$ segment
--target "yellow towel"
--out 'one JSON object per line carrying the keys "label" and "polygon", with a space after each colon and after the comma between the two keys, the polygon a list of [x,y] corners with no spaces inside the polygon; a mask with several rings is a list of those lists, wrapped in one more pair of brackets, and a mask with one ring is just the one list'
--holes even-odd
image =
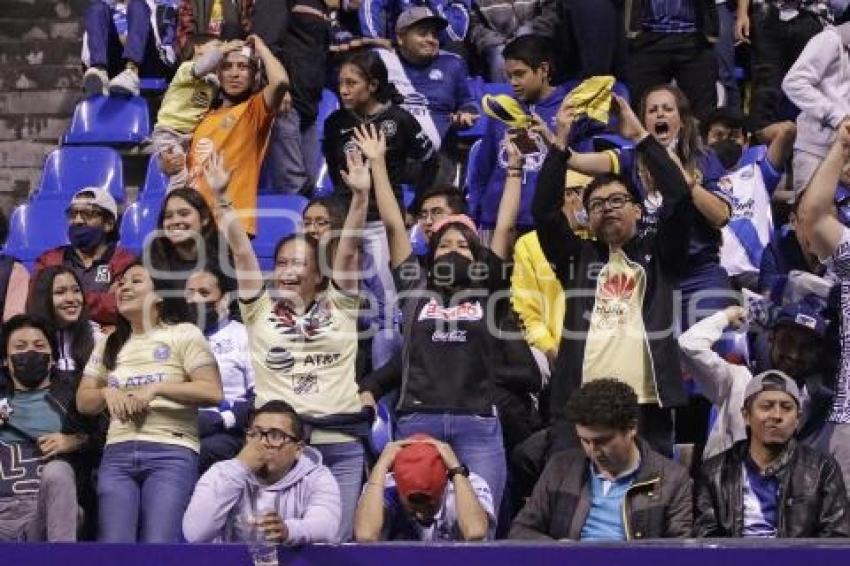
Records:
{"label": "yellow towel", "polygon": [[584,114],[593,119],[603,123],[608,123],[612,99],[612,90],[616,79],[612,75],[591,77],[582,82],[569,93],[567,97],[575,109],[576,116]]}
{"label": "yellow towel", "polygon": [[504,123],[511,128],[529,128],[532,124],[532,117],[525,112],[520,103],[510,96],[505,94],[493,95],[486,94],[482,97],[481,106],[485,113],[489,116]]}

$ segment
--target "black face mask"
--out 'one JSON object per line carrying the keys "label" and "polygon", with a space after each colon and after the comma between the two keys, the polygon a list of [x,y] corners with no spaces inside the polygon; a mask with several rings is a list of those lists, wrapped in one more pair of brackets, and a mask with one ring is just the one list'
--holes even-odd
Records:
{"label": "black face mask", "polygon": [[714,143],[710,147],[714,150],[720,161],[726,170],[734,168],[742,156],[743,146],[730,139],[726,139]]}
{"label": "black face mask", "polygon": [[472,261],[458,252],[452,251],[434,259],[431,271],[432,279],[436,286],[441,287],[464,287],[469,285],[472,280]]}
{"label": "black face mask", "polygon": [[9,357],[14,376],[17,381],[27,389],[33,389],[39,386],[43,381],[49,377],[50,369],[50,354],[40,352],[33,350],[29,350],[23,352],[12,354]]}
{"label": "black face mask", "polygon": [[204,303],[188,303],[190,315],[190,321],[200,328],[206,334],[211,333],[219,324],[221,316],[218,311],[216,302],[206,302]]}

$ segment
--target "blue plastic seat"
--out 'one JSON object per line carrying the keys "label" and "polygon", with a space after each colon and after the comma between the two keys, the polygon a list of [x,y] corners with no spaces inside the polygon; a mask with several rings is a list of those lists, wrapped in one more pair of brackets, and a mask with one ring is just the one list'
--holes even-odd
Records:
{"label": "blue plastic seat", "polygon": [[140,90],[143,92],[147,92],[152,94],[165,92],[167,89],[169,84],[167,79],[160,77],[140,77]]}
{"label": "blue plastic seat", "polygon": [[372,425],[370,436],[370,447],[372,452],[375,457],[379,456],[387,444],[393,440],[393,426],[392,411],[387,405],[386,398],[381,398],[377,403],[375,418]]}
{"label": "blue plastic seat", "polygon": [[161,171],[159,164],[159,160],[156,154],[150,156],[143,185],[139,194],[138,200],[144,202],[160,202],[164,199],[167,192],[169,177]]}
{"label": "blue plastic seat", "polygon": [[41,180],[31,200],[38,201],[48,199],[69,202],[74,193],[83,187],[92,186],[107,189],[120,205],[126,198],[123,176],[123,168],[120,156],[115,149],[104,147],[74,147],[68,146],[52,151],[45,160]]}
{"label": "blue plastic seat", "polygon": [[64,145],[113,145],[122,146],[139,144],[147,139],[151,133],[151,128],[148,105],[145,99],[138,97],[93,96],[82,100],[77,104],[70,125],[63,139]]}
{"label": "blue plastic seat", "polygon": [[264,271],[272,269],[274,261],[273,255],[276,246],[280,239],[301,229],[301,216],[308,200],[300,195],[282,195],[262,194],[258,196],[256,216],[257,235],[252,243],[261,267]]}
{"label": "blue plastic seat", "polygon": [[119,231],[119,244],[137,255],[141,254],[146,238],[156,230],[157,219],[161,210],[162,200],[141,201],[141,200],[128,206],[123,215]]}
{"label": "blue plastic seat", "polygon": [[465,192],[468,194],[471,185],[472,175],[477,162],[480,151],[481,140],[476,140],[470,148],[467,159],[465,177],[464,181],[465,187]]}
{"label": "blue plastic seat", "polygon": [[57,200],[45,200],[45,201],[25,203],[14,209],[9,222],[9,233],[5,247],[6,253],[19,259],[29,267],[41,253],[58,246],[67,244],[67,224],[64,219],[65,203]]}

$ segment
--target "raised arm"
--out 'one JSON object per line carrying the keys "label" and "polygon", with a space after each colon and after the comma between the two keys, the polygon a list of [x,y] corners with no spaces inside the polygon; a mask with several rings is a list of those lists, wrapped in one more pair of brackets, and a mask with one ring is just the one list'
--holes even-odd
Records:
{"label": "raised arm", "polygon": [[763,141],[768,145],[767,154],[767,158],[772,166],[778,171],[782,171],[785,163],[792,154],[794,142],[796,137],[796,127],[794,123],[790,121],[784,121],[771,124],[760,131],[759,134]]}
{"label": "raised arm", "polygon": [[266,74],[267,84],[263,91],[263,95],[267,108],[277,111],[280,106],[285,94],[289,88],[289,77],[284,67],[267,46],[263,40],[256,35],[251,35],[248,39],[248,43],[252,44],[263,65]]}
{"label": "raised arm", "polygon": [[492,252],[503,260],[509,259],[512,251],[515,225],[520,206],[523,172],[522,162],[524,157],[510,138],[510,134],[506,134],[506,146],[508,154],[508,168],[503,191],[497,215],[496,223],[490,247]]}
{"label": "raised arm", "polygon": [[369,162],[374,186],[377,206],[382,220],[386,228],[392,267],[397,267],[412,254],[412,248],[407,233],[403,217],[392,189],[385,160],[386,148],[386,141],[382,132],[378,131],[372,123],[367,126],[362,126],[355,131],[355,139]]}
{"label": "raised arm", "polygon": [[359,286],[360,274],[360,257],[359,252],[362,233],[366,218],[368,205],[368,197],[371,186],[371,176],[363,156],[349,152],[346,157],[347,161],[347,171],[340,172],[343,179],[351,191],[352,196],[348,212],[333,261],[333,280],[341,290],[351,293],[356,292]]}
{"label": "raised arm", "polygon": [[396,455],[406,443],[405,441],[395,441],[387,444],[371,471],[360,498],[356,509],[354,521],[354,536],[356,542],[376,542],[380,540],[385,518],[385,505],[384,494],[386,477],[392,467]]}
{"label": "raised arm", "polygon": [[238,284],[238,298],[247,301],[256,298],[264,288],[264,282],[260,266],[250,241],[243,227],[239,216],[235,213],[232,203],[225,193],[230,180],[230,173],[226,168],[220,153],[213,153],[208,161],[204,173],[206,180],[216,199],[214,210],[217,223],[229,246],[231,251]]}
{"label": "raised arm", "polygon": [[817,255],[821,258],[825,258],[833,254],[841,239],[845,227],[835,217],[834,198],[842,170],[850,159],[850,120],[846,120],[838,127],[838,136],[804,192],[798,213],[798,225],[801,233],[805,235],[810,247],[808,251]]}

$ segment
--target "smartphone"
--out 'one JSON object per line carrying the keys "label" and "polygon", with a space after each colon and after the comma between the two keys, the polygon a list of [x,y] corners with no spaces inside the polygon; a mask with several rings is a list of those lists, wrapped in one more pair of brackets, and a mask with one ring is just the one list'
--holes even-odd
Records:
{"label": "smartphone", "polygon": [[523,128],[516,128],[508,130],[513,142],[517,147],[521,153],[525,155],[537,153],[540,151],[538,144],[532,139],[527,129]]}

